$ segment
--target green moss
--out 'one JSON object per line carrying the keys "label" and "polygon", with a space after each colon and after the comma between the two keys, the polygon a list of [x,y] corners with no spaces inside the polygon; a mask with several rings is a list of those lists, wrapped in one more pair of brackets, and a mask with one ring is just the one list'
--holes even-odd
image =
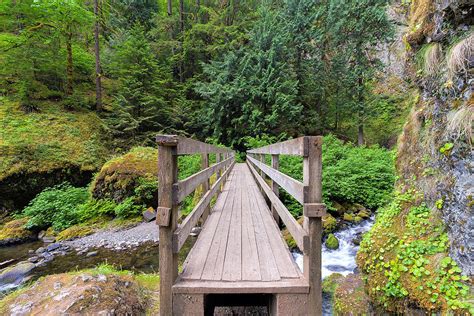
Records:
{"label": "green moss", "polygon": [[74,238],[86,236],[91,234],[95,231],[90,227],[88,226],[76,225],[75,225],[64,230],[57,234],[56,241],[68,240]]}
{"label": "green moss", "polygon": [[370,315],[370,300],[364,289],[364,285],[359,275],[351,274],[339,280],[335,288],[333,296],[333,306],[335,315]]}
{"label": "green moss", "polygon": [[29,218],[23,218],[15,220],[6,223],[0,230],[0,241],[4,241],[16,239],[29,239],[34,237],[33,233],[25,228],[26,223],[28,222]]}
{"label": "green moss", "polygon": [[413,190],[409,190],[402,194],[397,194],[393,202],[388,206],[379,210],[376,222],[370,232],[364,236],[357,257],[357,263],[366,281],[366,289],[374,302],[390,311],[397,312],[403,312],[406,305],[413,304],[430,311],[466,311],[473,307],[466,301],[469,290],[469,286],[463,282],[468,280],[461,275],[461,270],[448,255],[449,240],[443,223],[435,211],[424,203],[421,194]]}
{"label": "green moss", "polygon": [[352,222],[354,221],[354,217],[353,214],[349,213],[344,213],[343,218],[346,221]]}
{"label": "green moss", "polygon": [[439,152],[442,154],[446,156],[449,156],[451,152],[452,148],[453,150],[454,144],[452,143],[445,143],[441,148],[440,146]]}
{"label": "green moss", "polygon": [[108,154],[107,141],[101,136],[105,134],[102,128],[103,124],[99,117],[94,112],[84,111],[76,111],[72,112],[64,110],[56,104],[51,102],[43,102],[39,104],[40,112],[26,113],[21,110],[18,103],[3,99],[3,103],[0,107],[0,120],[2,128],[2,136],[0,140],[0,153],[2,157],[0,161],[0,181],[14,174],[42,173],[57,169],[67,169],[71,167],[78,167],[82,171],[93,171],[98,169]]}
{"label": "green moss", "polygon": [[322,281],[322,291],[331,295],[331,297],[334,293],[337,287],[341,281],[344,277],[342,274],[337,273],[333,273],[327,277]]}
{"label": "green moss", "polygon": [[339,248],[339,240],[334,236],[336,235],[332,234],[333,233],[329,234],[325,242],[326,247],[329,249],[330,249],[334,250]]}
{"label": "green moss", "polygon": [[328,234],[334,231],[337,227],[337,221],[334,217],[329,214],[327,214],[322,218],[323,232],[326,234]]}

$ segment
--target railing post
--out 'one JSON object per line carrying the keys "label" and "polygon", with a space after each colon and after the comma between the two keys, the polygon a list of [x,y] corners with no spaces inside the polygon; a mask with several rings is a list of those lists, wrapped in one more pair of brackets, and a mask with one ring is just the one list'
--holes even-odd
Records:
{"label": "railing post", "polygon": [[[209,154],[205,153],[203,154],[201,154],[201,169],[205,169],[209,167]],[[209,190],[210,186],[210,180],[208,177],[208,179],[204,181],[202,186],[203,190],[203,195]],[[210,208],[208,205],[202,215],[202,222],[203,224],[206,220],[210,212]]]}
{"label": "railing post", "polygon": [[[224,160],[225,159],[221,159],[221,156],[224,154],[216,153],[216,164]],[[225,168],[221,169],[223,170],[217,171],[216,176],[216,181],[218,181],[222,174],[225,170]],[[218,195],[221,191],[222,193],[222,185],[219,186]]]}
{"label": "railing post", "polygon": [[[304,277],[308,280],[310,287],[308,310],[308,315],[322,315],[322,300],[321,277],[321,250],[322,228],[321,214],[317,212],[318,206],[322,206],[322,137],[313,137],[307,137],[306,146],[308,146],[307,157],[304,157],[303,164],[303,182],[305,186],[304,201],[304,213],[307,224],[307,229],[309,236],[309,249],[305,250],[304,259]],[[311,207],[312,212],[307,211]]]}
{"label": "railing post", "polygon": [[174,203],[173,192],[173,184],[177,182],[177,157],[176,153],[177,139],[171,136],[158,139],[158,200],[157,223],[159,226],[159,260],[160,282],[160,315],[172,315],[173,306],[172,287],[178,275],[178,262],[177,254],[173,254],[172,244],[173,234],[177,226],[178,206]]}
{"label": "railing post", "polygon": [[[279,155],[273,154],[271,155],[271,159],[272,167],[276,170],[280,169],[279,168]],[[275,220],[278,226],[280,223],[280,219],[277,211],[273,205],[272,206],[272,213]],[[272,184],[272,189],[276,196],[279,197],[279,188],[277,183],[273,180],[271,180]]]}

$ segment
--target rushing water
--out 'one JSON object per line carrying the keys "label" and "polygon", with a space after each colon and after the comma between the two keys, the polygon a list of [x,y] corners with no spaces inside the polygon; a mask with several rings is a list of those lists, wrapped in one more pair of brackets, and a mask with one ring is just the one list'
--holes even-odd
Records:
{"label": "rushing water", "polygon": [[[359,247],[353,243],[354,238],[369,230],[373,224],[374,217],[364,221],[359,224],[351,225],[333,234],[339,239],[339,248],[335,250],[329,250],[323,243],[322,252],[322,277],[323,279],[334,273],[339,273],[345,276],[355,271],[357,267],[355,259]],[[332,303],[329,296],[323,294],[323,315],[332,315]],[[299,252],[293,252],[293,256],[300,269],[303,270],[303,255]]]}

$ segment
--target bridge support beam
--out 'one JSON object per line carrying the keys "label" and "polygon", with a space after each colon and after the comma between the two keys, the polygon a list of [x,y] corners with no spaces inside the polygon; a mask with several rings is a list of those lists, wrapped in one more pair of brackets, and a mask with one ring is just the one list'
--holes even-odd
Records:
{"label": "bridge support beam", "polygon": [[178,275],[178,257],[173,252],[172,244],[173,234],[176,229],[178,214],[178,208],[173,201],[173,185],[177,180],[177,174],[178,170],[177,166],[176,143],[168,144],[164,142],[159,143],[158,160],[158,184],[158,211],[171,212],[165,216],[161,214],[157,214],[157,224],[160,225],[159,236],[159,260],[160,282],[160,315],[172,315],[173,304],[172,289],[173,284]]}
{"label": "bridge support beam", "polygon": [[[307,251],[305,251],[303,268],[304,276],[308,280],[310,287],[310,291],[308,299],[308,315],[322,315],[321,272],[321,255],[322,223],[321,216],[309,217],[305,215],[305,220],[307,227],[309,238],[309,246]],[[307,188],[304,194],[304,203],[322,203],[322,137],[308,136],[308,151],[306,156],[303,161],[303,183]]]}

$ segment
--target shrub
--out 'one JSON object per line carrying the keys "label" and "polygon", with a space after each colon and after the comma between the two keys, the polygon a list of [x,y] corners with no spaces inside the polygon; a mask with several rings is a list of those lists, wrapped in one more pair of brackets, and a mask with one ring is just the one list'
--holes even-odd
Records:
{"label": "shrub", "polygon": [[23,211],[23,215],[30,217],[25,228],[37,230],[47,228],[51,226],[54,230],[59,231],[69,227],[79,222],[79,218],[78,207],[89,199],[90,195],[86,188],[77,188],[73,187],[68,183],[64,183],[54,187],[46,189],[35,197]]}
{"label": "shrub", "polygon": [[105,199],[100,200],[90,199],[85,203],[79,206],[77,211],[79,220],[83,222],[90,219],[102,216],[113,216],[115,213],[115,209],[118,205],[113,201]]}
{"label": "shrub", "polygon": [[127,218],[140,215],[143,211],[145,209],[144,205],[140,205],[136,204],[136,203],[132,197],[126,199],[121,203],[115,207],[114,211],[116,216],[120,218]]}

